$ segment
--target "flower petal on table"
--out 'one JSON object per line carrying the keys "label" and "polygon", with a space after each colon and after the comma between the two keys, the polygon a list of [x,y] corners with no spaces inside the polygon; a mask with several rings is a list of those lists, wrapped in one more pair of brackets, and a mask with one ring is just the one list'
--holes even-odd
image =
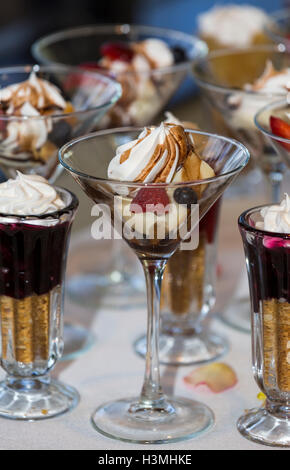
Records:
{"label": "flower petal on table", "polygon": [[224,363],[214,363],[199,367],[199,368],[194,370],[186,376],[184,377],[184,381],[187,385],[195,387],[199,385],[207,385],[210,390],[215,393],[219,393],[232,387],[237,383],[237,377],[235,371],[228,365]]}

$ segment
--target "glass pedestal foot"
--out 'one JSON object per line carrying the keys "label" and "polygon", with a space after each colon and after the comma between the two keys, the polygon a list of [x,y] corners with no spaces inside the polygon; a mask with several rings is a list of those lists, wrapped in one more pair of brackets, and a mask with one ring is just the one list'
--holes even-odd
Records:
{"label": "glass pedestal foot", "polygon": [[0,416],[3,417],[18,420],[26,420],[31,421],[45,419],[60,415],[74,408],[79,403],[79,393],[73,388],[60,382],[43,377],[35,378],[15,378],[9,377],[0,383]]}
{"label": "glass pedestal foot", "polygon": [[[175,365],[177,366],[199,364],[216,360],[225,354],[228,350],[228,343],[226,339],[222,337],[206,331],[199,335],[191,336],[161,334],[159,342],[159,357],[160,363],[168,365]],[[134,342],[134,349],[136,353],[143,357],[146,355],[146,336],[142,336]]]}
{"label": "glass pedestal foot", "polygon": [[234,300],[223,313],[220,317],[227,325],[245,333],[251,333],[251,310],[250,299],[247,297]]}
{"label": "glass pedestal foot", "polygon": [[[86,307],[92,308],[96,308],[97,305],[101,304],[102,308],[125,309],[146,305],[145,283],[144,276],[133,276],[117,271],[113,271],[105,275],[100,275],[92,273],[75,275],[69,278],[66,283],[66,292],[72,301]],[[128,304],[128,295],[130,298],[130,307]]]}
{"label": "glass pedestal foot", "polygon": [[214,416],[211,410],[201,403],[181,398],[170,399],[170,403],[175,411],[160,418],[160,412],[156,411],[157,417],[153,411],[146,416],[135,416],[129,410],[133,402],[139,402],[137,397],[110,402],[98,408],[92,416],[91,420],[94,428],[102,434],[108,437],[123,441],[144,444],[160,444],[170,442],[176,442],[196,437],[211,427],[214,422]]}
{"label": "glass pedestal foot", "polygon": [[68,322],[64,322],[64,329],[63,333],[64,337],[64,350],[62,356],[59,360],[64,361],[73,360],[86,352],[94,345],[95,341],[95,336],[86,328],[80,325],[72,324]]}
{"label": "glass pedestal foot", "polygon": [[246,438],[252,441],[269,446],[286,447],[290,447],[290,415],[284,418],[271,414],[264,407],[259,409],[252,409],[244,415],[240,417],[237,423],[237,427],[240,433]]}

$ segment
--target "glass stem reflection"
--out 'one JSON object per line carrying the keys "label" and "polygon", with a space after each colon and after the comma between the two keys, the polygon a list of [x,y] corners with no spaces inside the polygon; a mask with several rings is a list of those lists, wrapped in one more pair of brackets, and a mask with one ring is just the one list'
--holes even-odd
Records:
{"label": "glass stem reflection", "polygon": [[281,202],[281,188],[283,177],[283,173],[277,172],[270,172],[268,178],[269,178],[270,186],[269,190],[270,188],[271,194],[270,192],[271,202],[272,202],[276,204]]}

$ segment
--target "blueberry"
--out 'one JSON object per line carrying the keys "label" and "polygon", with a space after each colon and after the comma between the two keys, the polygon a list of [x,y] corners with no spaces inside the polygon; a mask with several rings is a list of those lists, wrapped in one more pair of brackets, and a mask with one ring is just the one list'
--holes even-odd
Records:
{"label": "blueberry", "polygon": [[178,46],[174,46],[176,47],[172,47],[171,51],[172,51],[174,57],[174,61],[175,63],[179,63],[187,61],[187,57],[186,53],[184,49]]}
{"label": "blueberry", "polygon": [[70,124],[67,122],[63,120],[58,120],[60,121],[55,122],[53,126],[53,128],[48,137],[51,142],[52,142],[58,147],[62,146],[65,143],[70,140],[71,136],[71,129],[72,131]]}
{"label": "blueberry", "polygon": [[179,204],[187,205],[188,209],[193,204],[197,204],[198,199],[197,195],[193,189],[188,187],[178,187],[174,192],[174,197],[175,201]]}

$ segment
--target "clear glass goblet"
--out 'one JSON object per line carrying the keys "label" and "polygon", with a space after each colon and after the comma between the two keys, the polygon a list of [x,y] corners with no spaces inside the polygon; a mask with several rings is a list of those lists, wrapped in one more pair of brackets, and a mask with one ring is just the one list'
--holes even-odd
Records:
{"label": "clear glass goblet", "polygon": [[[31,72],[35,73],[38,77],[49,81],[58,87],[68,103],[73,107],[70,111],[61,113],[57,111],[42,116],[21,116],[0,114],[0,168],[6,177],[15,177],[17,169],[26,174],[37,174],[46,177],[52,184],[63,169],[58,160],[58,150],[65,143],[73,138],[89,132],[121,96],[121,87],[116,81],[104,75],[65,65],[33,65],[4,68],[0,68],[0,89],[22,82],[28,79]],[[66,322],[64,330],[65,341],[64,360],[74,357],[92,345],[94,341],[93,335],[82,326]],[[20,131],[28,135],[34,133],[38,138],[37,145],[27,145],[27,139],[19,140]],[[39,135],[43,135],[41,140]]]}
{"label": "clear glass goblet", "polygon": [[[153,123],[155,118],[169,102],[189,74],[193,61],[197,58],[206,55],[207,47],[205,43],[196,37],[182,32],[169,29],[148,26],[124,24],[106,25],[88,25],[60,31],[38,39],[32,47],[32,54],[40,63],[60,63],[80,65],[101,71],[98,65],[101,46],[106,43],[119,43],[138,42],[150,38],[162,40],[173,50],[178,51],[178,55],[173,66],[135,72],[131,69],[114,70],[113,77],[122,85],[123,91],[122,96],[111,110],[98,125],[98,128],[113,128],[127,126],[142,126]],[[74,300],[86,305],[96,304],[98,294],[105,289],[108,294],[108,298],[118,293],[118,298],[117,306],[126,308],[127,297],[133,287],[136,293],[134,305],[144,305],[144,295],[145,287],[143,279],[135,265],[131,263],[120,244],[112,247],[110,263],[107,270],[96,270],[95,274],[91,272],[77,274],[68,280],[67,287],[70,297]],[[110,308],[116,308],[116,303],[111,303]],[[111,71],[103,70],[104,74]]]}
{"label": "clear glass goblet", "polygon": [[[176,184],[154,184],[115,181],[107,179],[107,169],[117,147],[136,138],[141,129],[126,129],[102,131],[75,140],[63,147],[60,152],[60,162],[81,186],[87,195],[108,214],[115,228],[138,257],[143,267],[146,280],[148,313],[147,328],[147,349],[144,381],[140,397],[128,397],[107,403],[98,407],[92,417],[92,424],[100,432],[109,437],[129,442],[148,443],[161,443],[178,441],[194,437],[209,428],[213,423],[213,414],[206,406],[198,402],[182,398],[168,397],[162,391],[159,372],[159,328],[160,296],[163,274],[166,263],[173,253],[179,248],[182,241],[197,225],[199,219],[203,217],[249,160],[249,153],[243,145],[227,138],[191,131],[195,141],[207,161],[215,171],[215,177],[202,180]],[[153,197],[154,191],[164,190],[172,201],[174,192],[179,187],[189,188],[195,192],[198,198],[199,214],[194,218],[192,209],[184,208],[184,212],[180,213],[172,225],[156,219],[157,230],[147,232],[146,225],[148,212],[142,213],[141,219],[132,217],[130,207],[134,197],[140,191],[150,191]],[[131,223],[141,221],[133,232]],[[157,227],[164,228],[164,232],[161,237]]]}
{"label": "clear glass goblet", "polygon": [[251,298],[252,340],[252,360],[254,376],[259,387],[266,396],[266,402],[261,408],[248,410],[244,415],[239,418],[237,425],[238,429],[243,436],[253,441],[271,446],[290,447],[290,377],[289,346],[290,328],[289,324],[290,308],[290,274],[289,270],[290,256],[290,234],[270,232],[255,228],[258,222],[263,222],[260,212],[262,208],[268,206],[262,206],[244,212],[239,218],[239,226],[244,246]]}

